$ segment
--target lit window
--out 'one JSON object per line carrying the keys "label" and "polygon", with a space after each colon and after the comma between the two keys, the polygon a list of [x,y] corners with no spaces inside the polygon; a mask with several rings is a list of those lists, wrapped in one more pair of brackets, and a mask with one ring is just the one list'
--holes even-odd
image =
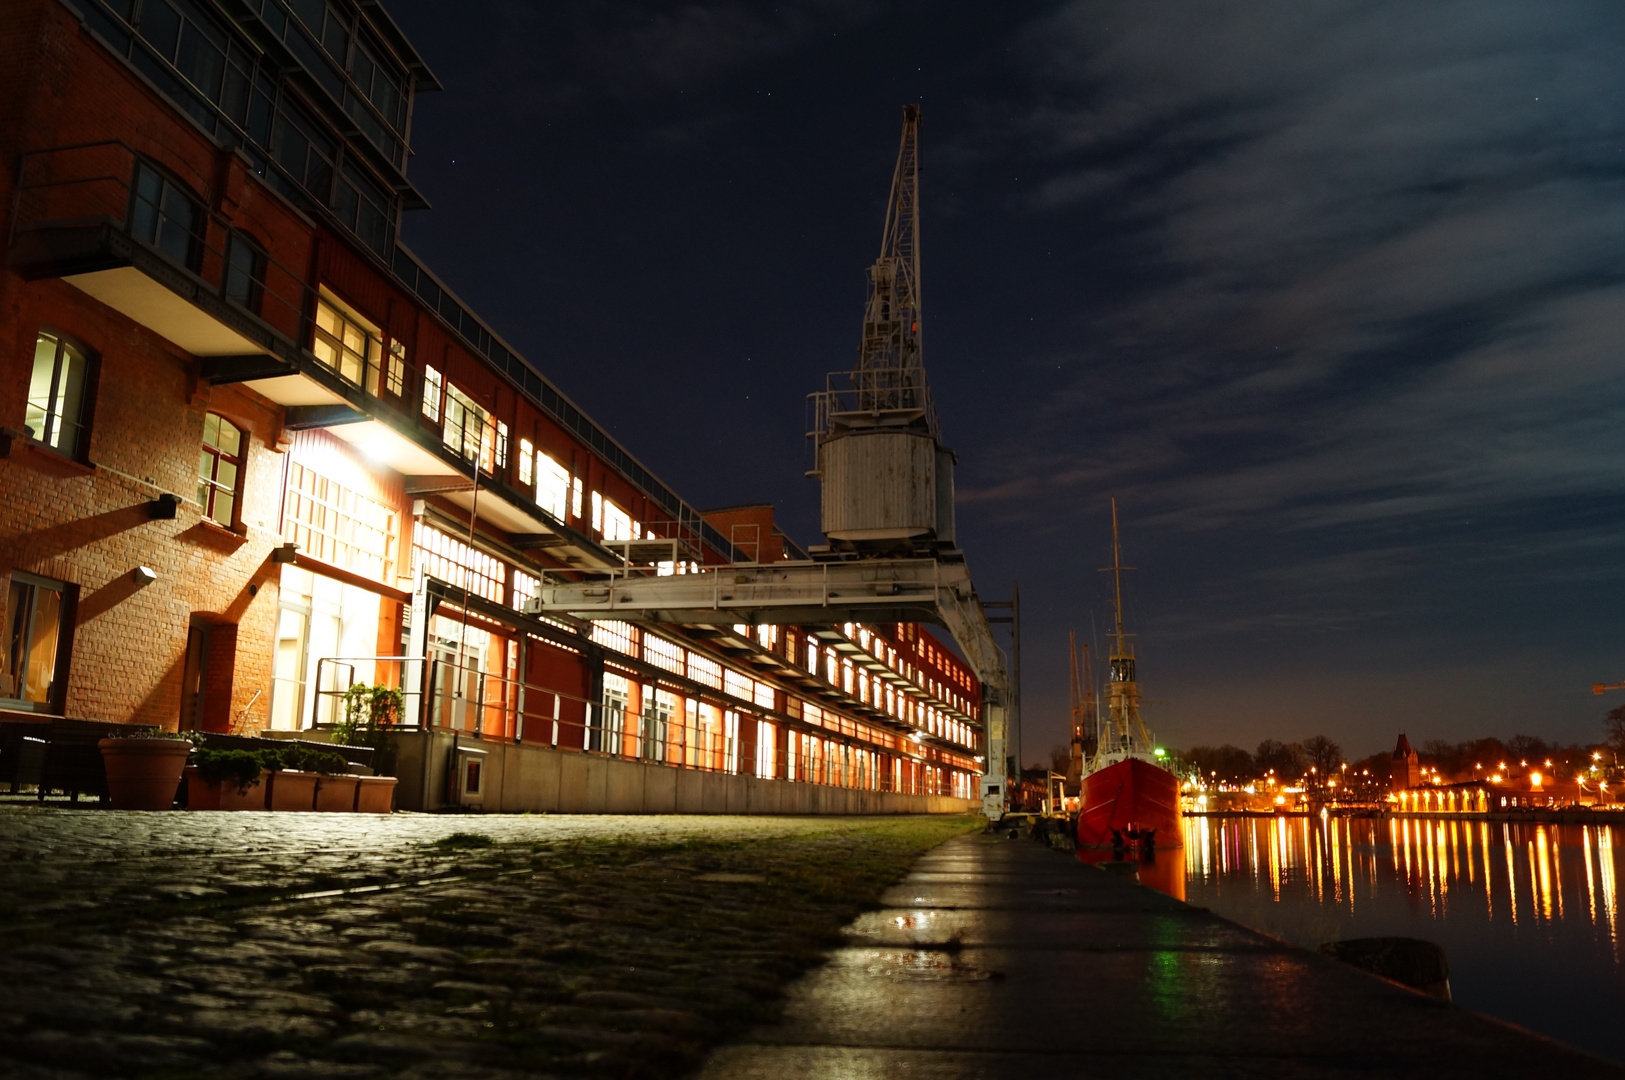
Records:
{"label": "lit window", "polygon": [[431,421],[438,422],[441,416],[441,404],[443,392],[443,379],[441,374],[436,368],[426,365],[424,369],[424,388],[421,406],[422,414]]}
{"label": "lit window", "polygon": [[581,519],[583,510],[583,483],[580,477],[572,479],[571,488],[571,516],[576,519]]}
{"label": "lit window", "polygon": [[495,603],[503,603],[508,570],[505,563],[462,541],[432,528],[418,527],[413,530],[416,557],[424,575],[469,591]]}
{"label": "lit window", "polygon": [[405,373],[407,365],[407,352],[404,344],[397,340],[390,340],[384,355],[385,373],[385,388],[393,396],[402,399],[405,395]]}
{"label": "lit window", "polygon": [[325,298],[318,297],[312,351],[318,361],[345,380],[375,396],[378,392],[378,366],[382,349],[381,340],[375,330],[365,324],[355,315],[340,308]]}
{"label": "lit window", "polygon": [[605,540],[614,541],[634,539],[630,516],[611,501],[606,499],[603,503],[603,534]]}
{"label": "lit window", "polygon": [[535,456],[536,504],[561,522],[568,518],[571,480],[568,470],[545,452],[538,451]]}
{"label": "lit window", "polygon": [[42,332],[38,336],[24,422],[36,440],[70,457],[81,457],[86,447],[86,388],[91,364],[86,354],[58,335]]}
{"label": "lit window", "polygon": [[529,439],[521,438],[519,442],[518,475],[519,482],[524,485],[531,485],[533,478],[534,448]]}
{"label": "lit window", "polygon": [[69,603],[69,587],[64,584],[15,571],[11,576],[6,614],[7,628],[4,651],[0,653],[0,698],[10,708],[31,711],[54,711],[60,708],[64,635],[61,630],[68,623],[65,610]]}
{"label": "lit window", "polygon": [[507,466],[508,455],[509,433],[507,424],[485,414],[482,434],[480,464],[482,469],[493,475]]}
{"label": "lit window", "polygon": [[228,528],[234,524],[234,510],[239,496],[242,473],[242,435],[238,428],[218,415],[210,413],[205,418],[204,437],[199,459],[198,502],[205,516]]}
{"label": "lit window", "polygon": [[394,584],[397,537],[397,512],[390,507],[326,477],[298,461],[289,462],[284,509],[283,539],[299,545],[300,551],[322,562],[389,584]]}
{"label": "lit window", "polygon": [[676,674],[683,674],[686,669],[686,650],[675,643],[652,635],[647,635],[644,639],[643,658],[650,664]]}
{"label": "lit window", "polygon": [[591,520],[591,528],[594,534],[601,535],[603,530],[603,498],[599,492],[595,491],[591,493],[591,505],[592,509]]}

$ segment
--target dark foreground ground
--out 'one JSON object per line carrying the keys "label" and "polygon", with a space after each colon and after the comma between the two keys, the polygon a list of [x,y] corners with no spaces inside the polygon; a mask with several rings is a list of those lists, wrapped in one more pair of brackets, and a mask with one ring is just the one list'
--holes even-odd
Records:
{"label": "dark foreground ground", "polygon": [[0,1076],[9,1078],[394,1077],[494,1080],[520,1076],[665,1077],[692,1071],[713,1046],[778,1018],[781,990],[838,940],[839,929],[873,904],[921,852],[980,823],[962,818],[492,817],[129,813],[0,807]]}

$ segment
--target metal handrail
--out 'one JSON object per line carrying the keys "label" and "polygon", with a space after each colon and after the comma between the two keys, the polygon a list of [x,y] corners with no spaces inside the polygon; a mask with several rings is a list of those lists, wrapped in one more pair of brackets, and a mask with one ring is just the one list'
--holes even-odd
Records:
{"label": "metal handrail", "polygon": [[[459,688],[456,662],[439,657],[353,656],[318,658],[311,727],[318,730],[333,727],[345,688],[323,688],[323,671],[353,670],[362,663],[400,665],[384,672],[383,683],[401,690],[405,704],[399,731],[441,730],[629,760],[639,760],[699,771],[754,775],[754,763],[744,760],[741,739],[718,733],[700,744],[683,710],[668,713],[648,707],[637,713],[604,702],[461,666],[465,681]],[[897,790],[891,769],[860,767],[857,756],[806,751],[792,755],[775,753],[774,778],[837,787],[890,792]],[[949,785],[916,783],[903,793],[946,795]],[[564,717],[563,702],[582,705],[582,720]],[[722,705],[742,722],[760,720],[756,714]],[[334,719],[319,720],[323,697],[332,700],[326,709]],[[404,677],[414,664],[421,669],[417,680]],[[915,761],[912,768],[922,774],[930,763]],[[783,776],[776,764],[780,757],[787,759]],[[492,730],[491,719],[501,718],[501,730]]]}

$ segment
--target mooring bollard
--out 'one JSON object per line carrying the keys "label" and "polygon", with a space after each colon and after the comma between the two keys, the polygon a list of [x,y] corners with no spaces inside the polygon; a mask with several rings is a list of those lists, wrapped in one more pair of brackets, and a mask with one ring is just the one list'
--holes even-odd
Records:
{"label": "mooring bollard", "polygon": [[1448,978],[1449,968],[1445,951],[1437,944],[1417,939],[1397,937],[1380,937],[1329,942],[1320,946],[1321,953],[1350,965],[1410,987],[1430,996],[1447,1002],[1451,1000]]}

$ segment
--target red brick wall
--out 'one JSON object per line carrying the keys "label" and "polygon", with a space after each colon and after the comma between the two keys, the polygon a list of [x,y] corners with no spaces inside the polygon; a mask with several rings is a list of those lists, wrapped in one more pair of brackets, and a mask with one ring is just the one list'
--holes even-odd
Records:
{"label": "red brick wall", "polygon": [[[57,467],[51,452],[14,445],[11,457],[0,462],[0,575],[21,569],[77,586],[78,608],[65,706],[68,716],[174,727],[178,720],[187,629],[192,615],[237,627],[233,677],[228,680],[220,648],[211,658],[210,685],[228,700],[204,700],[210,726],[236,725],[254,690],[268,685],[278,577],[268,555],[275,544],[282,457],[272,449],[280,432],[280,411],[246,390],[223,386],[190,395],[189,359],[168,343],[60,280],[25,284],[8,274],[9,303],[0,313],[0,425],[20,428],[36,333],[42,325],[66,330],[99,355],[100,369],[87,453],[93,467]],[[247,435],[239,533],[203,521],[194,499],[204,417],[211,408],[231,418]],[[176,520],[150,520],[143,506],[162,492],[183,496]],[[155,583],[138,587],[131,574],[140,565],[156,571]],[[249,727],[264,716],[264,694],[245,718]]]}

